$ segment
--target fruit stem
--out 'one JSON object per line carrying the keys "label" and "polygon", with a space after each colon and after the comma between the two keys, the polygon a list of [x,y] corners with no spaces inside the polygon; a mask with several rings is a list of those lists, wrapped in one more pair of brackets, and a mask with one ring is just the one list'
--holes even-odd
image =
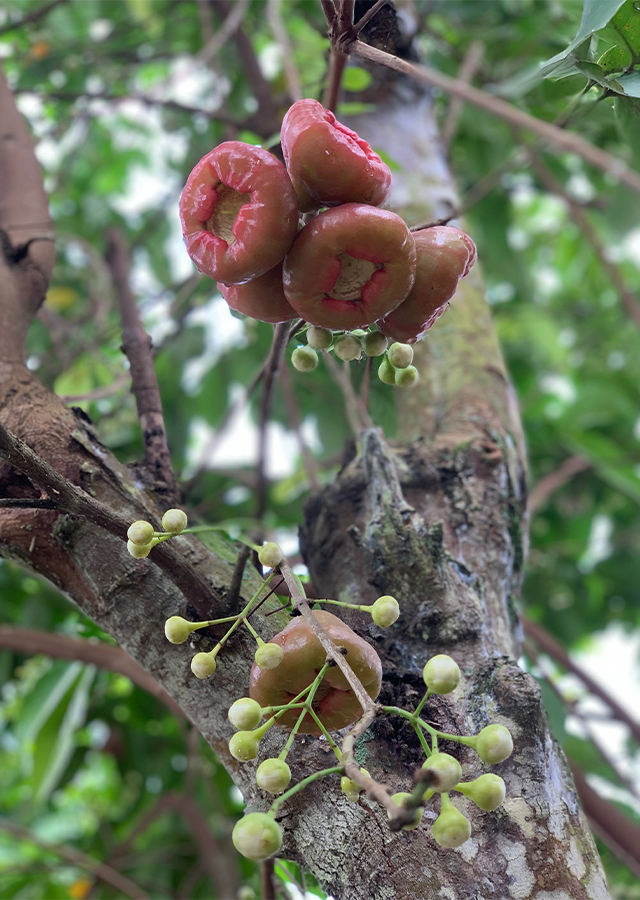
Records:
{"label": "fruit stem", "polygon": [[299,782],[275,800],[270,809],[269,813],[275,815],[279,807],[287,800],[296,793],[315,781],[332,774],[343,774],[343,769],[340,765],[315,772]]}

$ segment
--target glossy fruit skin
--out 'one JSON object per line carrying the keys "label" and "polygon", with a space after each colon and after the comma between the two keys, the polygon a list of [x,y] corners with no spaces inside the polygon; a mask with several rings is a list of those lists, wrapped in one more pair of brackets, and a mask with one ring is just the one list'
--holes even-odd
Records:
{"label": "glossy fruit skin", "polygon": [[154,535],[154,531],[153,526],[149,522],[142,520],[138,520],[131,525],[128,530],[127,533],[128,540],[135,544],[145,546],[150,543]]}
{"label": "glossy fruit skin", "polygon": [[314,99],[304,99],[293,104],[284,118],[281,135],[283,153],[290,176],[297,189],[302,211],[323,207],[331,207],[348,202],[366,203],[375,206],[381,205],[389,194],[391,183],[391,172],[383,161],[358,134],[337,121],[335,115]]}
{"label": "glossy fruit skin", "polygon": [[499,807],[505,799],[506,791],[504,780],[491,772],[480,776],[472,781],[456,785],[456,790],[462,793],[473,802],[481,809],[487,811],[493,811]]}
{"label": "glossy fruit skin", "polygon": [[396,599],[389,595],[385,595],[378,598],[374,603],[371,613],[374,623],[380,627],[384,628],[389,627],[398,619],[400,612],[399,605]]}
{"label": "glossy fruit skin", "polygon": [[187,526],[188,522],[186,513],[180,509],[170,509],[164,513],[162,520],[162,527],[165,532],[175,534],[181,533]]}
{"label": "glossy fruit skin", "polygon": [[243,697],[235,701],[230,708],[228,712],[228,718],[232,725],[236,728],[244,731],[251,730],[257,727],[262,718],[261,708],[255,701],[247,697]]}
{"label": "glossy fruit skin", "polygon": [[[263,670],[253,664],[250,675],[250,696],[263,707],[286,704],[312,682],[325,663],[326,652],[302,616],[292,620],[288,626],[270,641],[281,646],[284,652],[283,660],[276,670]],[[372,699],[376,698],[380,690],[382,674],[381,663],[376,651],[337,617],[325,610],[312,613],[338,647],[346,648],[346,659]],[[328,670],[315,695],[314,709],[328,731],[340,729],[356,721],[362,715],[362,707],[337,666]],[[278,719],[278,724],[289,731],[294,726],[300,713],[300,709],[291,709]],[[299,732],[317,735],[321,733],[315,721],[307,714],[303,721]]]}
{"label": "glossy fruit skin", "polygon": [[292,320],[298,315],[288,302],[283,291],[282,280],[282,262],[278,265],[256,278],[241,284],[232,284],[226,285],[220,281],[217,285],[223,297],[231,309],[257,320],[274,324]]}
{"label": "glossy fruit skin", "polygon": [[318,356],[316,350],[309,346],[302,345],[295,348],[292,354],[291,361],[295,369],[302,372],[309,372],[314,370],[318,364]]}
{"label": "glossy fruit skin", "polygon": [[[310,324],[336,330],[349,330],[371,324],[401,304],[413,285],[416,258],[414,240],[403,220],[393,213],[362,204],[346,203],[340,207],[323,211],[299,232],[283,264],[283,284],[286,297],[296,312]],[[341,299],[331,296],[337,287],[342,268],[340,256],[345,254],[373,264],[376,268],[355,299]]]}
{"label": "glossy fruit skin", "polygon": [[[298,222],[298,205],[294,188],[284,166],[272,154],[260,148],[237,141],[230,141],[221,144],[201,159],[190,174],[180,199],[180,213],[183,235],[188,253],[200,271],[217,281],[227,284],[239,284],[256,278],[272,269],[283,259],[295,236]],[[250,200],[240,207],[232,228],[234,241],[229,243],[206,228],[205,224],[211,219],[221,186],[250,196]]]}
{"label": "glossy fruit skin", "polygon": [[444,312],[461,278],[468,274],[477,257],[475,245],[470,237],[460,230],[451,226],[433,226],[413,233],[417,254],[417,264],[414,284],[406,299],[392,312],[376,323],[379,330],[395,341],[411,344],[419,340]]}

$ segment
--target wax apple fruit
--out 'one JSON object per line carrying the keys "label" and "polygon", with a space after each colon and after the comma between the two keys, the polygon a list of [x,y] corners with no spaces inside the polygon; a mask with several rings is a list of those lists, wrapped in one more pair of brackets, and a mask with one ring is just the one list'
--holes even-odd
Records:
{"label": "wax apple fruit", "polygon": [[233,310],[240,312],[257,320],[275,324],[293,319],[298,315],[288,302],[284,294],[282,282],[282,265],[280,262],[277,266],[256,278],[241,284],[226,284],[219,282],[218,287],[229,307]]}
{"label": "wax apple fruit", "polygon": [[413,284],[416,259],[414,241],[403,220],[393,213],[362,204],[346,203],[339,207],[322,212],[299,232],[283,264],[283,287],[288,301],[300,316],[311,324],[337,330],[349,330],[370,324],[395,309],[408,294]]}
{"label": "wax apple fruit", "polygon": [[[284,658],[276,670],[264,670],[253,664],[250,677],[250,696],[263,707],[280,706],[289,702],[314,680],[326,661],[326,652],[303,617],[292,619],[288,626],[270,641],[283,648]],[[323,611],[312,613],[337,646],[345,649],[345,658],[372,699],[376,698],[380,690],[382,673],[380,660],[375,650],[333,614]],[[328,731],[337,730],[356,721],[362,715],[362,708],[339,668],[335,666],[327,671],[315,695],[313,709]],[[278,724],[286,729],[292,729],[301,713],[298,707],[284,713],[278,720]],[[308,713],[303,720],[299,732],[317,735],[321,733],[317,724]]]}
{"label": "wax apple fruit", "polygon": [[449,226],[433,226],[413,233],[417,256],[417,265],[413,287],[404,301],[393,311],[376,323],[381,332],[396,341],[411,345],[420,339],[446,309],[460,279],[468,273],[476,259],[476,248],[471,238],[459,229]]}
{"label": "wax apple fruit", "polygon": [[219,282],[236,285],[259,277],[282,261],[294,238],[298,222],[298,206],[294,188],[284,166],[270,153],[260,148],[237,141],[222,143],[199,161],[189,176],[180,200],[180,213],[184,240],[189,254],[199,270]]}
{"label": "wax apple fruit", "polygon": [[285,116],[282,127],[281,142],[286,165],[297,192],[302,211],[333,206],[348,202],[364,203],[379,206],[387,198],[391,184],[391,173],[388,167],[359,135],[336,120],[334,114],[312,98],[295,102]]}

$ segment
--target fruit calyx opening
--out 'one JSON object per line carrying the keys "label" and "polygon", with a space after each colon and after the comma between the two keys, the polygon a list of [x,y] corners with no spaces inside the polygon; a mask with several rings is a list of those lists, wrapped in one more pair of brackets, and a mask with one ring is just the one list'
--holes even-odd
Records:
{"label": "fruit calyx opening", "polygon": [[236,239],[232,230],[241,207],[251,201],[251,194],[241,193],[219,181],[214,187],[215,197],[211,214],[208,220],[203,223],[203,228],[226,242],[228,246],[232,246]]}
{"label": "fruit calyx opening", "polygon": [[346,301],[361,301],[362,290],[369,281],[374,272],[381,267],[367,260],[353,257],[346,251],[338,255],[341,265],[341,271],[331,291],[326,295],[327,299],[332,299]]}

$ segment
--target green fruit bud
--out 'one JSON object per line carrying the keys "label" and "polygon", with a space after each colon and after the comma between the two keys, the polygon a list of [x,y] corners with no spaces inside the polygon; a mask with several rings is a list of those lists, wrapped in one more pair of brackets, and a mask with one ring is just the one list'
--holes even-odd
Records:
{"label": "green fruit bud", "polygon": [[162,527],[166,533],[178,534],[184,530],[187,526],[187,515],[183,510],[177,509],[169,509],[164,515],[162,519]]}
{"label": "green fruit bud", "polygon": [[469,839],[471,832],[471,826],[469,821],[451,802],[447,796],[443,793],[441,812],[432,827],[432,834],[436,842],[444,848],[455,848],[460,846]]}
{"label": "green fruit bud", "polygon": [[[415,811],[415,818],[413,822],[408,825],[402,825],[402,831],[413,831],[413,829],[418,827],[422,818],[422,814],[424,811],[424,806],[419,806]],[[396,794],[393,794],[391,798],[398,806],[404,806],[404,801],[412,795],[404,791],[400,791]]]}
{"label": "green fruit bud", "polygon": [[370,332],[362,339],[362,346],[365,354],[370,357],[377,357],[382,355],[387,348],[388,341],[387,337],[380,332],[376,331]]}
{"label": "green fruit bud", "polygon": [[235,826],[232,833],[232,841],[238,852],[247,858],[257,861],[265,860],[279,850],[282,844],[282,834],[280,828],[271,816],[258,812],[246,814]]}
{"label": "green fruit bud", "polygon": [[168,640],[174,644],[179,644],[185,642],[193,631],[192,623],[180,616],[173,616],[166,620],[165,627],[165,634]]}
{"label": "green fruit bud", "polygon": [[413,386],[419,381],[419,373],[415,366],[410,365],[408,367],[400,369],[396,369],[395,374],[395,384],[400,387],[404,388]]}
{"label": "green fruit bud", "polygon": [[149,544],[152,540],[154,536],[154,530],[152,525],[148,521],[140,520],[133,523],[129,528],[127,532],[128,540],[134,544],[144,546]]}
{"label": "green fruit bud", "polygon": [[246,731],[255,728],[260,723],[262,716],[261,708],[257,701],[247,697],[243,697],[235,701],[229,709],[228,714],[229,721],[237,729]]}
{"label": "green fruit bud", "polygon": [[299,346],[294,349],[291,358],[292,365],[299,371],[304,372],[309,372],[315,369],[318,364],[318,357],[316,351],[312,348],[308,346]]}
{"label": "green fruit bud", "polygon": [[395,385],[395,377],[396,371],[385,356],[378,368],[378,378],[384,383],[390,385]]}
{"label": "green fruit bud", "polygon": [[258,558],[261,565],[267,568],[273,568],[281,563],[284,558],[281,548],[274,542],[267,542],[258,550]]}
{"label": "green fruit bud", "polygon": [[128,539],[127,546],[127,550],[131,556],[137,559],[142,559],[147,557],[154,545],[153,541],[145,545],[137,544]]}
{"label": "green fruit bud", "polygon": [[196,677],[200,679],[205,679],[211,676],[216,671],[216,660],[214,655],[210,652],[200,652],[193,657],[191,663],[191,670]]}
{"label": "green fruit bud", "polygon": [[497,724],[492,724],[485,727],[475,738],[473,745],[482,761],[489,764],[497,764],[502,762],[508,758],[513,751],[513,744],[512,737],[508,729],[504,726]]}
{"label": "green fruit bud", "polygon": [[[346,796],[347,799],[351,802],[357,802],[360,793],[363,789],[358,783],[346,776],[342,776],[341,781],[341,789]],[[365,775],[369,776],[369,772],[365,769],[360,769]]]}
{"label": "green fruit bud", "polygon": [[273,794],[280,794],[286,789],[291,779],[291,772],[287,763],[281,759],[272,758],[263,761],[258,768],[256,774],[256,781],[259,787]]}
{"label": "green fruit bud", "polygon": [[316,350],[321,350],[326,349],[331,345],[333,338],[332,332],[328,329],[318,326],[310,326],[307,331],[307,342],[310,347]]}
{"label": "green fruit bud", "polygon": [[398,601],[388,594],[377,599],[374,603],[372,607],[371,613],[374,623],[380,627],[385,628],[390,626],[398,619],[400,611]]}
{"label": "green fruit bud", "polygon": [[399,369],[404,369],[412,364],[414,352],[412,346],[408,344],[396,343],[392,344],[388,351],[387,358],[393,367]]}
{"label": "green fruit bud", "polygon": [[450,656],[443,654],[439,654],[430,659],[426,664],[423,670],[423,678],[427,687],[431,693],[438,694],[448,694],[456,688],[460,680],[461,675],[459,667]]}
{"label": "green fruit bud", "polygon": [[234,758],[242,762],[250,761],[256,758],[259,752],[260,736],[252,731],[245,730],[236,732],[229,741],[229,751]]}
{"label": "green fruit bud", "polygon": [[256,663],[260,669],[274,669],[281,663],[284,656],[284,651],[278,644],[272,643],[264,643],[257,648],[254,657]]}
{"label": "green fruit bud", "polygon": [[337,338],[334,345],[334,353],[340,360],[349,361],[360,359],[362,348],[359,338],[352,334],[344,334]]}
{"label": "green fruit bud", "polygon": [[438,792],[447,792],[451,790],[460,782],[461,776],[461,767],[458,761],[452,756],[446,753],[435,752],[429,757],[423,765],[422,768],[434,774],[434,781],[430,784],[430,788]]}
{"label": "green fruit bud", "polygon": [[455,789],[463,794],[481,809],[487,811],[492,811],[496,809],[503,803],[506,793],[506,788],[503,779],[492,773],[488,773],[480,776],[472,781],[458,784]]}

